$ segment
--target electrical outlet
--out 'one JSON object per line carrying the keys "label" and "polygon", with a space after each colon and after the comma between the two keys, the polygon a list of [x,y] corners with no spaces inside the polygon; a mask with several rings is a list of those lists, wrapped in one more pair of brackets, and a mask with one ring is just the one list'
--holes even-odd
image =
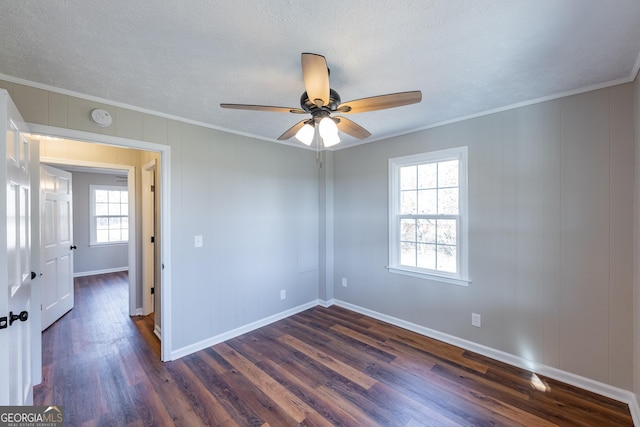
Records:
{"label": "electrical outlet", "polygon": [[199,247],[203,247],[203,236],[201,235],[196,235],[194,238],[194,247],[199,248]]}
{"label": "electrical outlet", "polygon": [[480,314],[472,313],[472,322],[471,320],[472,326],[478,327],[481,327],[481,316]]}
{"label": "electrical outlet", "polygon": [[282,300],[286,299],[286,289],[285,291],[284,289],[280,291],[280,299]]}
{"label": "electrical outlet", "polygon": [[347,287],[347,278],[342,278],[342,287]]}

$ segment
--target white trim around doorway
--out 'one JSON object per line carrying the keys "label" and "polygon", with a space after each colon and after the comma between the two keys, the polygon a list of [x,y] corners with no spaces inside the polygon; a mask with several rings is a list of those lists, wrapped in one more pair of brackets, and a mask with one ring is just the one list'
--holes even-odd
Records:
{"label": "white trim around doorway", "polygon": [[42,135],[76,140],[91,143],[97,143],[134,149],[158,152],[161,157],[160,179],[161,203],[161,232],[162,238],[160,244],[162,271],[161,283],[161,323],[162,327],[161,348],[161,361],[171,360],[171,306],[170,302],[171,288],[171,261],[170,204],[170,183],[171,147],[167,145],[112,136],[76,130],[29,123],[30,133]]}

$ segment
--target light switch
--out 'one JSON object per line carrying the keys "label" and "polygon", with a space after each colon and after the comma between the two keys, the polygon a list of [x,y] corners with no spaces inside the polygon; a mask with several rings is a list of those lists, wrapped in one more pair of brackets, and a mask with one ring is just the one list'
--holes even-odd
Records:
{"label": "light switch", "polygon": [[201,235],[196,235],[194,238],[194,247],[198,248],[199,247],[203,247],[203,236]]}

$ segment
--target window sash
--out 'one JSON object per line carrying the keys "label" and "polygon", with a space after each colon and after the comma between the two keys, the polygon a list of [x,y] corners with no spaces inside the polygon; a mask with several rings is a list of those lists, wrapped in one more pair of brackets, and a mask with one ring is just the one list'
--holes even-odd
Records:
{"label": "window sash", "polygon": [[[397,215],[396,220],[396,228],[398,238],[396,248],[396,258],[398,266],[409,268],[415,268],[421,270],[426,270],[432,274],[443,275],[454,277],[458,277],[460,272],[462,260],[462,254],[460,250],[462,222],[459,215],[408,215]],[[402,225],[403,221],[408,219],[416,221],[421,220],[429,220],[434,221],[434,235],[432,240],[420,240],[417,229],[415,238],[413,240],[403,239]],[[422,245],[434,247],[435,253],[434,268],[425,267],[423,263],[422,267],[418,259],[419,255],[419,250],[415,252],[416,261],[412,264],[407,264],[403,262],[402,247],[408,244],[416,245],[416,249]],[[438,268],[439,264],[438,255],[439,248],[446,248],[451,247],[455,248],[455,271],[443,268]],[[439,241],[438,230],[438,223],[444,221],[455,221],[455,241],[452,243]]]}

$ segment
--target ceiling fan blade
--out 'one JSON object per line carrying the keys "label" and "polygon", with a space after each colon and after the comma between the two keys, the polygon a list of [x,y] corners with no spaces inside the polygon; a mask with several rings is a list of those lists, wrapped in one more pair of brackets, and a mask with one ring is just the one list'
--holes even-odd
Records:
{"label": "ceiling fan blade", "polygon": [[337,119],[340,120],[336,123],[339,130],[344,132],[354,137],[359,139],[363,139],[367,138],[371,136],[370,132],[365,129],[356,123],[344,117],[337,116],[333,119]]}
{"label": "ceiling fan blade", "polygon": [[306,114],[306,112],[299,108],[281,107],[273,106],[255,105],[239,104],[235,104],[221,103],[220,106],[222,108],[231,109],[252,110],[259,111],[276,112],[280,112],[300,114]]}
{"label": "ceiling fan blade", "polygon": [[309,99],[317,105],[320,102],[315,100],[323,100],[319,106],[328,104],[330,97],[330,93],[329,72],[326,61],[325,56],[309,53],[302,53],[301,58],[303,76],[305,88]]}
{"label": "ceiling fan blade", "polygon": [[336,111],[346,114],[360,113],[391,108],[418,103],[422,100],[422,96],[421,91],[410,91],[377,96],[350,101],[341,104]]}
{"label": "ceiling fan blade", "polygon": [[278,140],[286,140],[296,135],[296,134],[305,124],[309,120],[302,120],[294,125],[286,131],[279,137],[278,136]]}

